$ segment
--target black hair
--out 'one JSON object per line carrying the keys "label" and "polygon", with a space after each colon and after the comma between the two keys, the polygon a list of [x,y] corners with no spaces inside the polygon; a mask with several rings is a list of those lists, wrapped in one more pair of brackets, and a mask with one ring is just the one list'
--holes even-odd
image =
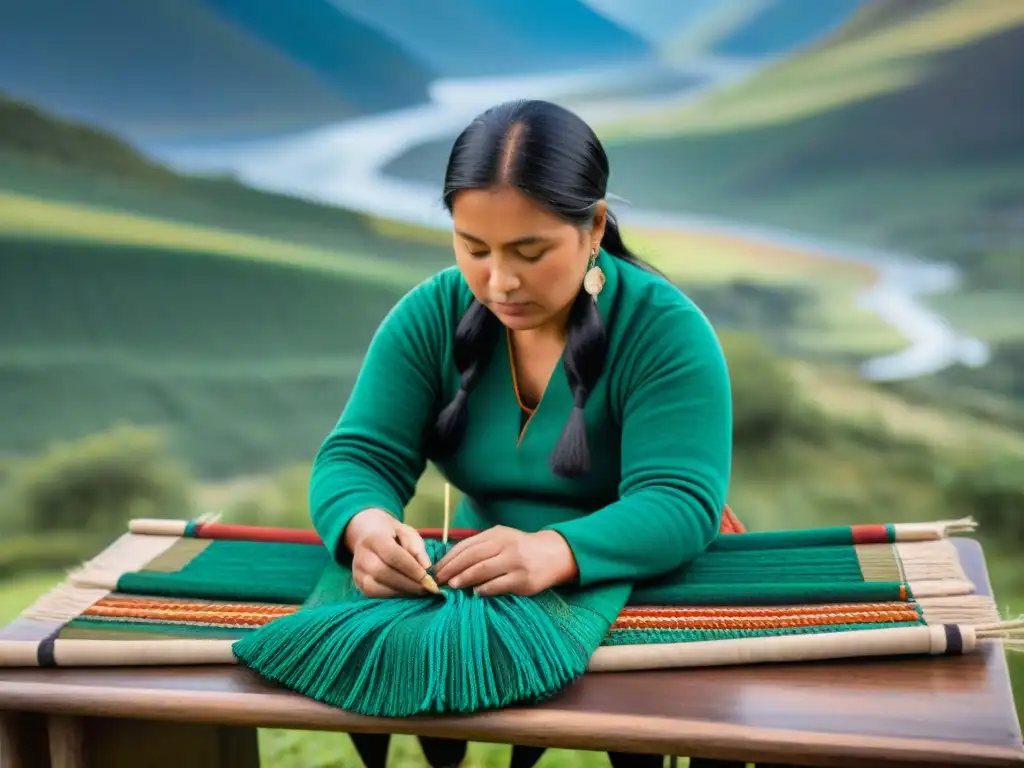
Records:
{"label": "black hair", "polygon": [[[608,158],[595,132],[578,115],[549,101],[519,100],[496,105],[476,117],[456,139],[451,151],[444,180],[444,204],[450,213],[458,191],[506,185],[515,188],[562,219],[584,229],[592,226],[598,203],[606,197],[609,168]],[[590,457],[583,409],[604,368],[608,348],[604,324],[591,296],[581,288],[570,310],[563,363],[575,404],[551,457],[551,468],[557,476],[580,477],[590,470]],[[459,446],[466,426],[468,397],[497,344],[501,328],[500,319],[475,299],[457,325],[454,341],[454,361],[460,376],[460,387],[454,398],[440,412],[430,438],[432,458],[451,456]],[[610,255],[646,269],[651,269],[625,246],[614,218],[609,210],[600,247]]]}

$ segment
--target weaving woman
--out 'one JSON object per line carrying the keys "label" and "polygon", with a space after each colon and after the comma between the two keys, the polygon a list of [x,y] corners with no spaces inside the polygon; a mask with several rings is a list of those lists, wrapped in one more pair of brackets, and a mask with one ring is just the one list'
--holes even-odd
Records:
{"label": "weaving woman", "polygon": [[[683,293],[629,252],[605,202],[610,166],[597,136],[575,114],[544,101],[501,104],[477,117],[456,140],[447,166],[443,198],[453,220],[456,264],[415,287],[391,311],[376,333],[344,412],[315,459],[309,499],[315,528],[340,561],[351,565],[355,583],[366,596],[384,598],[421,593],[446,585],[487,595],[533,595],[553,586],[656,577],[697,557],[718,533],[730,477],[732,413],[727,365],[709,321]],[[459,543],[434,564],[417,533],[401,520],[428,459],[465,495],[452,524],[483,531]],[[464,755],[465,743],[425,738],[420,741],[432,766],[455,765]],[[387,736],[358,735],[354,739],[368,768],[384,764]],[[614,754],[615,766],[661,766],[661,756]],[[512,755],[515,768],[531,765],[542,752],[516,747]],[[695,768],[720,762],[694,761]]]}

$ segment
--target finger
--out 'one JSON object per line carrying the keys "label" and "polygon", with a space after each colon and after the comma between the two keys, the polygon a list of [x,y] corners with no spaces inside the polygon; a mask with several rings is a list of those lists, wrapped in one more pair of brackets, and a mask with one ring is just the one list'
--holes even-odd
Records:
{"label": "finger", "polygon": [[515,572],[505,573],[476,586],[473,590],[475,594],[485,597],[491,597],[506,594],[512,594],[525,596],[530,594],[527,582],[522,572],[516,570]]}
{"label": "finger", "polygon": [[385,587],[399,594],[406,595],[418,595],[426,593],[422,583],[414,581],[402,573],[391,568],[385,563],[381,562],[377,569],[371,571],[370,576],[378,585]]}
{"label": "finger", "polygon": [[500,541],[482,541],[463,550],[452,558],[449,562],[435,569],[435,577],[439,584],[449,583],[455,577],[465,570],[482,561],[495,556],[501,551],[502,547]]}
{"label": "finger", "polygon": [[386,537],[381,537],[370,543],[370,547],[380,560],[391,569],[403,575],[408,579],[418,584],[427,576],[425,567],[421,565],[411,553],[401,546],[396,538]]}
{"label": "finger", "polygon": [[397,538],[401,546],[412,555],[424,570],[431,568],[431,562],[426,550],[425,543],[419,533],[414,527],[402,523],[397,530]]}
{"label": "finger", "polygon": [[368,575],[363,578],[363,583],[360,590],[367,598],[392,598],[402,596],[402,592],[380,583],[372,576]]}
{"label": "finger", "polygon": [[469,566],[449,580],[449,585],[453,588],[458,589],[474,587],[504,575],[510,572],[510,559],[507,549],[503,549],[493,556]]}
{"label": "finger", "polygon": [[455,544],[438,562],[435,569],[435,574],[467,549],[492,539],[496,534],[497,528],[490,528],[474,535]]}

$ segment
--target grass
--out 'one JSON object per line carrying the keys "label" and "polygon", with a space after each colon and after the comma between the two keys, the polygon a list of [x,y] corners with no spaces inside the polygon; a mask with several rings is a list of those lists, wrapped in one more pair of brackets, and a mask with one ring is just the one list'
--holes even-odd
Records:
{"label": "grass", "polygon": [[881,388],[869,385],[846,372],[797,363],[792,370],[796,382],[805,397],[822,409],[832,418],[849,423],[880,423],[899,437],[945,447],[966,449],[973,448],[1003,452],[1012,455],[1024,455],[1024,434],[1010,427],[997,425],[971,417],[952,409],[913,403]]}
{"label": "grass", "polygon": [[965,333],[973,335],[992,343],[1024,339],[1024,303],[1019,292],[993,290],[989,291],[976,291],[969,294],[953,294],[931,297],[928,302],[935,310],[940,312]]}
{"label": "grass", "polygon": [[423,271],[374,259],[368,254],[355,255],[322,249],[246,233],[195,225],[128,212],[106,210],[91,206],[50,201],[35,197],[0,193],[0,236],[112,246],[136,246],[171,249],[183,255],[195,254],[263,261],[329,272],[356,280],[405,287],[426,275]]}
{"label": "grass", "polygon": [[0,455],[31,453],[54,441],[83,436],[121,421],[172,426],[180,453],[201,476],[222,478],[248,472],[265,472],[309,457],[339,414],[376,325],[409,287],[452,260],[450,244],[430,243],[413,228],[398,230],[370,217],[308,201],[260,192],[229,181],[191,178],[151,172],[120,177],[0,152],[0,418],[5,426]]}
{"label": "grass", "polygon": [[[155,225],[177,242],[195,239],[207,243],[216,238],[224,252],[235,253],[254,247],[260,254],[269,251],[273,257],[291,258],[295,253],[345,255],[384,262],[400,268],[404,265],[428,269],[451,260],[451,244],[429,244],[397,232],[381,233],[379,220],[359,213],[305,199],[260,191],[229,180],[171,175],[156,178],[105,174],[38,158],[27,158],[0,150],[0,193],[31,201],[11,225],[39,232],[38,213],[32,213],[32,204],[67,205],[75,217],[86,216],[96,223],[103,216],[126,217],[153,233]],[[58,232],[61,222],[52,222]]]}
{"label": "grass", "polygon": [[179,441],[178,448],[200,474],[214,477],[272,469],[284,463],[308,458],[340,412],[375,327],[405,287],[357,280],[331,272],[296,269],[289,264],[186,253],[173,249],[62,241],[0,239],[0,250],[16,257],[0,260],[0,364],[3,383],[0,417],[5,426],[0,452],[30,453],[55,440],[84,435],[119,421],[171,425]]}

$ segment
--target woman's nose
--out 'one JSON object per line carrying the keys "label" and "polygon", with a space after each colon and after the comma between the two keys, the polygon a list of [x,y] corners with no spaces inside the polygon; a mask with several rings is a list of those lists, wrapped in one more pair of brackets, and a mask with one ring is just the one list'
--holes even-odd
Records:
{"label": "woman's nose", "polygon": [[511,271],[500,269],[493,269],[490,274],[489,284],[491,291],[497,294],[504,295],[509,294],[518,288],[520,283],[517,277]]}

